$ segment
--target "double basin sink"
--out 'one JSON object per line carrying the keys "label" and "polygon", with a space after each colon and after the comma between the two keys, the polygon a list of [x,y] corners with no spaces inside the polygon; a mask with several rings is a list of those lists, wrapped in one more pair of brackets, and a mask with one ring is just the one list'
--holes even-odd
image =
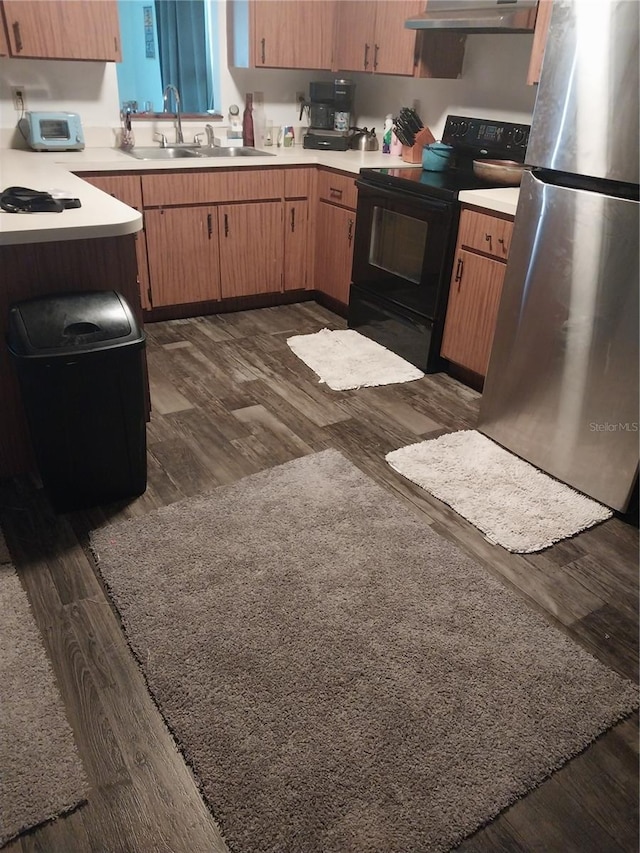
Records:
{"label": "double basin sink", "polygon": [[125,153],[139,160],[167,160],[191,158],[211,158],[265,156],[276,156],[272,153],[259,150],[252,147],[238,146],[231,147],[211,146],[187,146],[182,145],[178,146],[154,147],[137,147]]}

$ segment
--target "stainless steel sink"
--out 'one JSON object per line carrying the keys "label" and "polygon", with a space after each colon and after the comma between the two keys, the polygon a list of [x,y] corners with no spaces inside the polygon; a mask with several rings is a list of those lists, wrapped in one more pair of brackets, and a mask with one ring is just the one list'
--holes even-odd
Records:
{"label": "stainless steel sink", "polygon": [[204,157],[236,157],[259,156],[276,156],[272,153],[263,151],[252,147],[230,147],[214,146],[201,149],[199,156]]}
{"label": "stainless steel sink", "polygon": [[166,147],[137,147],[126,153],[139,160],[168,160],[190,158],[213,158],[259,156],[275,156],[274,154],[250,147],[225,147],[213,146],[209,147],[197,146],[168,146]]}
{"label": "stainless steel sink", "polygon": [[199,146],[187,147],[139,147],[125,153],[135,158],[141,160],[164,160],[190,158],[199,157],[198,150]]}

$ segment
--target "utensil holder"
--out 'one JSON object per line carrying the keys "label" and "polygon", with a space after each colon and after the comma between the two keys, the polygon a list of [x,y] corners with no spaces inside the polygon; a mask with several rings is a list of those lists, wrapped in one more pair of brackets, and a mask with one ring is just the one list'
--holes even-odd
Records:
{"label": "utensil holder", "polygon": [[429,128],[425,127],[416,133],[413,146],[402,146],[402,150],[401,157],[403,161],[412,164],[417,164],[422,162],[422,154],[424,146],[435,142],[435,138]]}

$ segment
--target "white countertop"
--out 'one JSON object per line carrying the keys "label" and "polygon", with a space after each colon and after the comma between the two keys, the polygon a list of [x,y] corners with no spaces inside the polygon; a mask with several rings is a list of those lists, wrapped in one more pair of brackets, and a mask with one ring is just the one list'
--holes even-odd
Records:
{"label": "white countertop", "polygon": [[[291,148],[272,148],[270,156],[152,161],[141,161],[115,148],[91,148],[78,152],[37,152],[7,149],[0,151],[0,188],[19,186],[50,192],[62,190],[71,197],[80,199],[83,207],[58,213],[14,214],[0,211],[0,245],[22,244],[117,236],[134,233],[142,228],[142,215],[138,212],[84,181],[73,172],[142,172],[176,170],[306,165],[315,166],[319,165],[355,174],[363,168],[407,167],[400,157],[376,152],[332,152],[307,150],[298,145]],[[518,188],[505,188],[497,190],[484,190],[461,193],[460,201],[515,215]]]}
{"label": "white countertop", "polygon": [[499,212],[515,216],[517,206],[519,197],[519,186],[513,187],[494,188],[485,190],[480,190],[464,191],[459,194],[459,199],[461,203],[468,204],[487,209],[492,211]]}

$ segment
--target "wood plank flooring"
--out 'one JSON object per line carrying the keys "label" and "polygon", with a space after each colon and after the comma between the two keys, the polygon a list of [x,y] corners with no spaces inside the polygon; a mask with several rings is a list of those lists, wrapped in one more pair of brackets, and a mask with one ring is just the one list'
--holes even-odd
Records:
{"label": "wood plank flooring", "polygon": [[[443,536],[454,541],[608,666],[635,680],[638,666],[638,527],[618,517],[536,555],[513,555],[487,542],[473,526],[391,470],[383,458],[388,451],[445,431],[475,426],[479,395],[443,373],[412,383],[344,392],[331,392],[288,350],[287,336],[346,326],[343,320],[312,302],[307,303],[147,325],[148,357],[153,413],[148,429],[149,487],[138,500],[62,516],[53,514],[37,485],[25,480],[0,486],[0,521],[41,630],[91,784],[87,806],[16,840],[5,849],[15,853],[223,853],[225,843],[145,686],[86,550],[87,530],[137,515],[297,457],[331,447],[337,448]],[[637,714],[617,725],[547,781],[464,842],[458,850],[470,853],[635,853],[638,847],[638,722]]]}

